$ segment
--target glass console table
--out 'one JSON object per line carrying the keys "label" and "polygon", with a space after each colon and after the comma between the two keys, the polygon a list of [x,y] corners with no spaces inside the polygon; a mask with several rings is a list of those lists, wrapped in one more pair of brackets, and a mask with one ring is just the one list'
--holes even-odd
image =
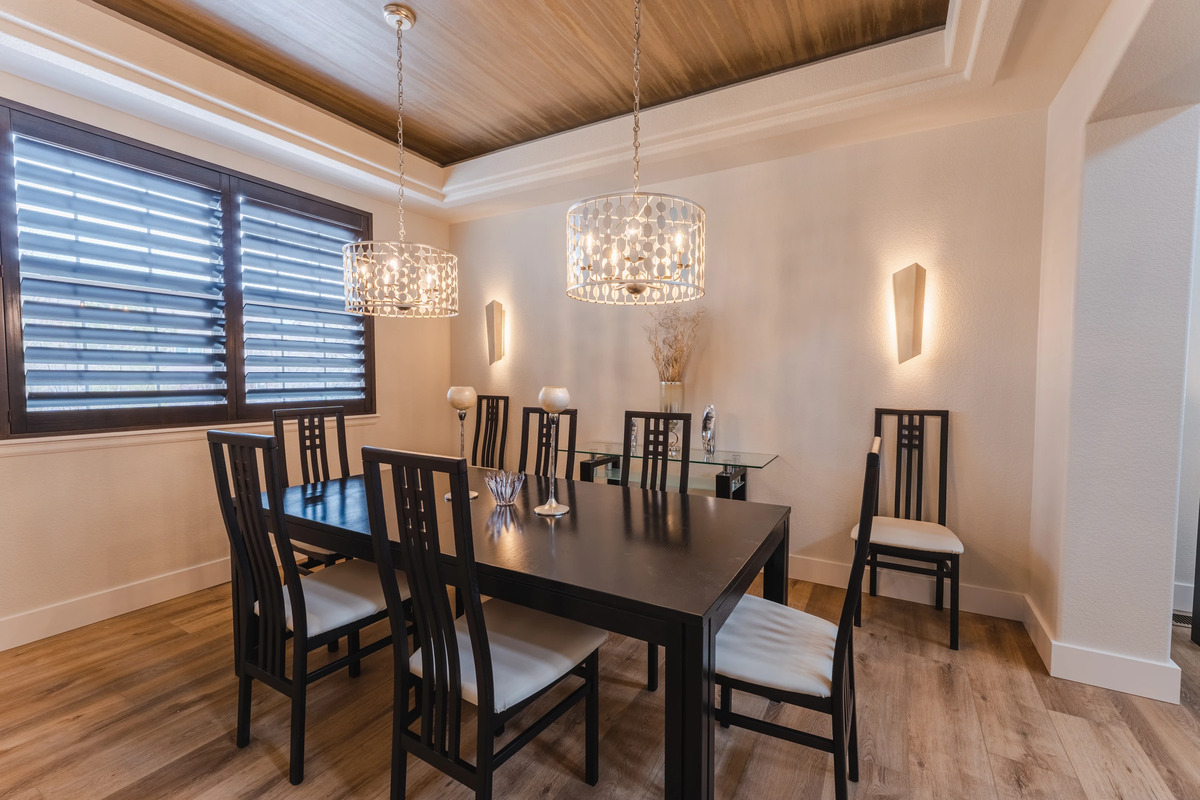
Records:
{"label": "glass console table", "polygon": [[[718,450],[712,455],[705,454],[702,446],[691,450],[689,461],[691,464],[716,466],[722,468],[716,474],[715,492],[717,497],[745,500],[748,470],[764,468],[778,457],[774,454],[769,454]],[[588,442],[577,447],[576,452],[580,459],[580,480],[594,481],[598,478],[607,479],[609,483],[619,483],[620,462],[623,456],[623,444],[610,442]],[[680,459],[677,454],[667,460],[678,463]],[[616,471],[616,476],[610,474],[610,470]]]}

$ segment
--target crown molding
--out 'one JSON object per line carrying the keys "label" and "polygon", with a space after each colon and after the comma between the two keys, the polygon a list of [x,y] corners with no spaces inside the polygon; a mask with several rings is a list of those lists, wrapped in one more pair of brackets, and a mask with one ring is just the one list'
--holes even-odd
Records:
{"label": "crown molding", "polygon": [[[86,0],[8,0],[0,13],[0,70],[137,117],[381,199],[393,196],[396,182],[395,145]],[[951,0],[946,27],[652,108],[643,112],[643,175],[646,182],[683,177],[799,151],[798,133],[863,118],[923,100],[989,87],[995,82],[1023,0]],[[409,153],[405,181],[415,208],[451,222],[494,213],[498,205],[567,199],[569,194],[621,189],[629,182],[629,120],[622,116],[444,167]]]}

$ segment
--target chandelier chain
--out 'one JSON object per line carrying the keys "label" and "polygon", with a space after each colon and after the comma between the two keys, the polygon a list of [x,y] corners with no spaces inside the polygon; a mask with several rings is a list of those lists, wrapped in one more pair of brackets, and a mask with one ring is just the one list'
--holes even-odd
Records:
{"label": "chandelier chain", "polygon": [[635,0],[634,5],[634,82],[633,142],[634,194],[638,193],[640,189],[639,135],[640,131],[640,47],[641,25],[641,5],[640,0]]}
{"label": "chandelier chain", "polygon": [[405,156],[403,132],[403,122],[404,100],[402,61],[402,47],[403,27],[402,20],[397,19],[396,28],[396,57],[397,79],[397,122],[398,168],[399,175],[398,188],[398,224],[399,242],[403,244],[406,240],[404,211],[405,187],[404,183],[405,165]]}

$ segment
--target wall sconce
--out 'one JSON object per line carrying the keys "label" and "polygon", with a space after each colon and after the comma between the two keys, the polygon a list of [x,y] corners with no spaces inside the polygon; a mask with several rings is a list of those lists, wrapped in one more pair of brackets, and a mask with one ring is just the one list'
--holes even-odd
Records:
{"label": "wall sconce", "polygon": [[487,329],[489,363],[493,364],[502,359],[505,353],[504,310],[503,305],[498,301],[492,300],[485,308],[486,325]]}
{"label": "wall sconce", "polygon": [[903,363],[922,352],[922,341],[926,276],[926,270],[916,262],[893,274],[893,284],[895,315],[897,338],[897,352],[899,363]]}

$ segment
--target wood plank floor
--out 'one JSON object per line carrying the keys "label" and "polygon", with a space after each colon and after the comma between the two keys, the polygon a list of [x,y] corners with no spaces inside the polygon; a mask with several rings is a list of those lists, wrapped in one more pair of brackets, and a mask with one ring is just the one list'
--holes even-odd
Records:
{"label": "wood plank floor", "polygon": [[[283,696],[256,686],[250,747],[240,751],[233,743],[236,683],[231,668],[229,590],[226,584],[0,654],[0,799],[45,800],[107,798],[381,798],[387,793],[391,655],[385,651],[370,657],[357,681],[339,672],[314,686],[309,697],[306,780],[297,788],[287,782],[288,705]],[[947,650],[945,615],[920,605],[866,597],[863,628],[856,639],[863,774],[850,793],[854,798],[919,798],[923,800],[1143,800],[1200,798],[1200,652],[1177,627],[1173,656],[1184,672],[1183,705],[1175,706],[1049,678],[1020,624],[968,614],[962,620],[962,651]],[[662,797],[662,695],[644,691],[645,645],[613,635],[602,651],[601,781],[595,788],[582,783],[583,715],[579,706],[498,772],[497,798],[640,800]],[[744,731],[716,730],[717,796],[722,799],[833,798],[832,762],[827,755]],[[472,795],[422,763],[409,761],[409,798],[458,800]],[[790,604],[832,620],[841,604],[841,590],[793,581]],[[738,709],[790,725],[810,725],[827,734],[827,723],[811,712],[743,698]]]}

